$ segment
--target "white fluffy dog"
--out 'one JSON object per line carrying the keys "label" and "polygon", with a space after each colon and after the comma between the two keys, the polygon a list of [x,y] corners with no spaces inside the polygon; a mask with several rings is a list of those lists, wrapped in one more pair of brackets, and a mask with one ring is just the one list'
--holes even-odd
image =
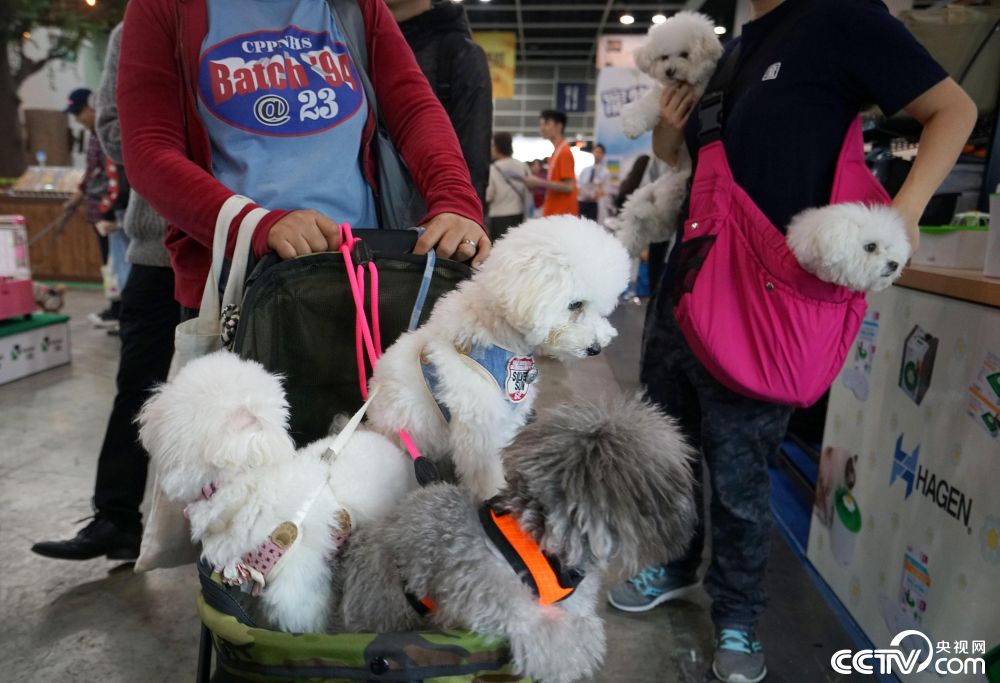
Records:
{"label": "white fluffy dog", "polygon": [[708,83],[723,52],[722,46],[714,32],[714,23],[706,16],[697,12],[683,11],[672,16],[665,22],[650,28],[645,42],[632,53],[637,69],[653,78],[655,85],[640,98],[624,106],[621,114],[623,131],[630,139],[654,128],[660,117],[660,97],[665,84],[687,83],[695,87],[696,95],[700,97]]}
{"label": "white fluffy dog", "polygon": [[286,631],[313,632],[327,628],[333,558],[352,528],[378,520],[415,484],[409,458],[381,435],[357,431],[337,454],[326,457],[333,438],[318,441],[297,452],[287,432],[288,406],[280,380],[258,364],[224,351],[191,361],[144,405],[139,418],[141,439],[158,469],[164,495],[185,504],[193,541],[202,543],[202,558],[221,570],[225,581],[259,591],[261,611],[269,624]]}
{"label": "white fluffy dog", "polygon": [[656,180],[638,188],[628,197],[618,216],[607,219],[606,225],[621,242],[631,257],[635,258],[652,243],[669,241],[676,233],[681,220],[681,209],[687,193],[687,182],[690,175],[690,162],[685,151],[679,168],[670,168]]}
{"label": "white fluffy dog", "polygon": [[599,353],[617,334],[607,319],[629,281],[629,259],[621,244],[594,222],[568,215],[526,221],[497,241],[491,255],[473,277],[438,301],[427,324],[400,337],[379,360],[371,382],[373,394],[368,416],[371,427],[391,438],[406,429],[421,452],[440,462],[452,461],[462,486],[482,499],[494,495],[504,483],[500,452],[527,420],[534,397],[534,353],[565,361]]}
{"label": "white fluffy dog", "polygon": [[880,205],[869,206],[859,203],[842,203],[804,211],[793,218],[787,229],[787,243],[804,269],[821,279],[857,291],[879,291],[888,287],[899,277],[910,254],[910,246],[903,217],[892,207]]}
{"label": "white fluffy dog", "polygon": [[[701,96],[724,50],[714,32],[714,24],[706,15],[683,10],[648,31],[646,42],[632,53],[638,69],[654,79],[655,85],[641,97],[623,107],[621,116],[623,132],[632,139],[655,127],[660,117],[660,100],[664,84],[688,83],[693,86],[697,97]],[[666,242],[676,233],[691,168],[687,147],[681,149],[681,161],[678,167],[671,169],[652,183],[638,188],[627,200],[618,216],[608,221],[608,226],[620,239],[632,257],[638,256],[651,242]]]}

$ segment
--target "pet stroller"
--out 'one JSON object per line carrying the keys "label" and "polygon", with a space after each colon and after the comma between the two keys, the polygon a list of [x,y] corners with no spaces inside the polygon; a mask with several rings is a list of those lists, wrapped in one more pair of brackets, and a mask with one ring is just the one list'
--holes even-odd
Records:
{"label": "pet stroller", "polygon": [[[322,253],[282,262],[272,255],[264,258],[250,274],[236,324],[233,349],[243,358],[253,359],[285,377],[290,413],[290,433],[299,446],[328,435],[335,415],[354,414],[361,406],[366,377],[363,352],[366,342],[380,348],[391,344],[402,332],[425,321],[437,299],[471,274],[463,264],[411,254],[418,233],[412,231],[358,231],[343,253]],[[226,586],[208,565],[198,563],[202,591],[196,603],[202,623],[197,682],[380,681],[438,683],[511,683],[528,680],[510,674],[510,657],[506,642],[459,631],[383,634],[290,634],[257,627],[245,607],[239,589]],[[361,311],[377,312],[369,329]],[[364,291],[365,274],[370,278],[370,287]]]}

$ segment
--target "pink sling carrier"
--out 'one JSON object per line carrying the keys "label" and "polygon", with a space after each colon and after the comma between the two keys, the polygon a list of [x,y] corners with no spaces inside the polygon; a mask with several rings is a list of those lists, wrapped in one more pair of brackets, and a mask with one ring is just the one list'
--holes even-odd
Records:
{"label": "pink sling carrier", "polygon": [[[783,234],[776,229],[733,178],[721,139],[701,147],[691,192],[689,219],[684,223],[674,311],[681,330],[696,356],[718,381],[739,394],[764,401],[799,406],[811,405],[827,390],[841,368],[857,334],[866,309],[865,295],[820,280],[803,269],[787,245]],[[869,204],[888,204],[891,199],[864,163],[860,116],[850,126],[839,155],[830,203],[862,202]]]}

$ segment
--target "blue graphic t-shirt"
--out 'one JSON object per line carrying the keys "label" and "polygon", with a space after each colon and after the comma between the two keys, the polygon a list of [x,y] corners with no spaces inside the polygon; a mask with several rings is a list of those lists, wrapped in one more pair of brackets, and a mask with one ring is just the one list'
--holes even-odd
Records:
{"label": "blue graphic t-shirt", "polygon": [[199,61],[199,110],[211,140],[213,175],[229,189],[249,197],[268,209],[315,209],[336,222],[346,222],[358,227],[377,227],[373,197],[362,173],[359,153],[367,112],[363,86],[325,0],[208,0],[208,28]]}

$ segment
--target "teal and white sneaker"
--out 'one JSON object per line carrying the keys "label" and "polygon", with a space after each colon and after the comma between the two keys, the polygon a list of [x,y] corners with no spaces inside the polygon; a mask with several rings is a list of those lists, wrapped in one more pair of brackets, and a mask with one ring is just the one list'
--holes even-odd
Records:
{"label": "teal and white sneaker", "polygon": [[767,670],[762,646],[753,631],[741,628],[720,628],[717,633],[716,646],[712,667],[713,674],[722,683],[757,683],[766,677]]}
{"label": "teal and white sneaker", "polygon": [[635,576],[612,587],[608,594],[609,603],[615,608],[628,612],[644,612],[668,601],[683,597],[696,591],[701,584],[696,578],[671,576],[664,565],[653,565],[645,569]]}

